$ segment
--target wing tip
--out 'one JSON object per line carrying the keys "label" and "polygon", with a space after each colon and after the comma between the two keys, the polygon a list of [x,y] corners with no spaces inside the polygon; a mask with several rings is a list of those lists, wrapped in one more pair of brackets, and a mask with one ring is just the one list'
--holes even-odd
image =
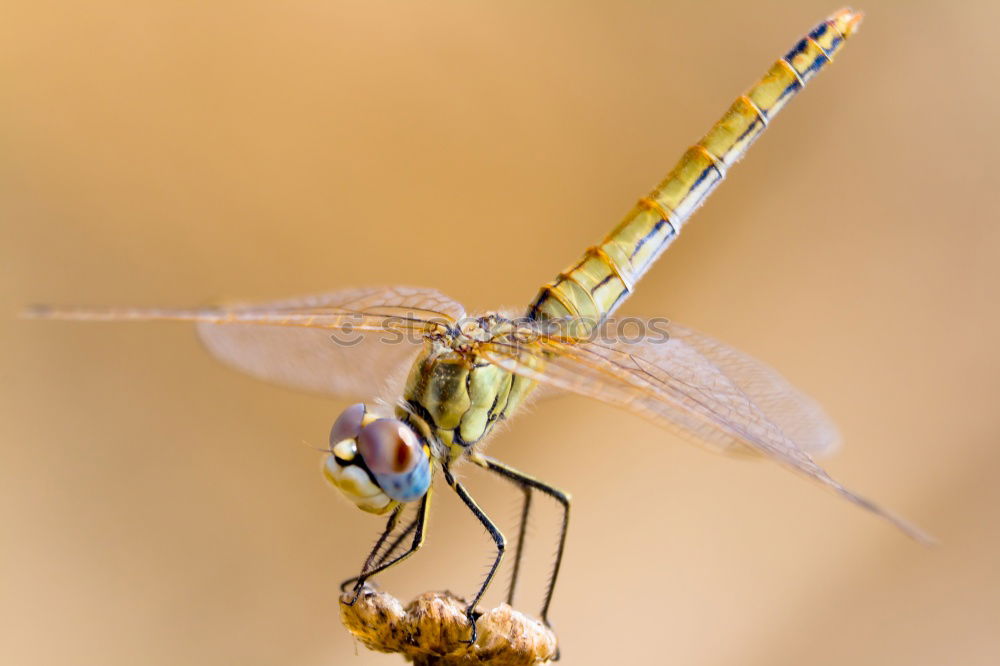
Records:
{"label": "wing tip", "polygon": [[939,541],[933,536],[915,524],[882,507],[875,502],[853,492],[838,483],[834,482],[834,487],[839,494],[858,506],[874,514],[890,523],[910,538],[924,546],[931,547],[938,545]]}
{"label": "wing tip", "polygon": [[52,306],[44,304],[28,304],[21,309],[17,314],[17,318],[22,319],[41,319],[54,318],[57,310]]}
{"label": "wing tip", "polygon": [[941,542],[934,536],[913,523],[892,514],[889,514],[884,517],[909,537],[921,545],[927,547],[937,547]]}

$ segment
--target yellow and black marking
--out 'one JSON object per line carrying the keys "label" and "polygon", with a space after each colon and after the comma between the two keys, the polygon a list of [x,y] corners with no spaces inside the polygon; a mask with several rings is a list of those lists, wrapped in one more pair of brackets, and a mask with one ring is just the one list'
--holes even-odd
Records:
{"label": "yellow and black marking", "polygon": [[[529,318],[548,321],[581,320],[595,324],[614,311],[632,291],[634,286],[679,233],[681,226],[724,178],[728,169],[740,159],[778,111],[817,73],[833,58],[861,21],[861,14],[844,8],[833,15],[804,37],[745,94],[737,98],[726,113],[699,142],[687,150],[672,171],[649,195],[641,199],[611,233],[597,246],[588,249],[583,258],[542,287],[528,311]],[[573,336],[572,329],[563,334]]]}

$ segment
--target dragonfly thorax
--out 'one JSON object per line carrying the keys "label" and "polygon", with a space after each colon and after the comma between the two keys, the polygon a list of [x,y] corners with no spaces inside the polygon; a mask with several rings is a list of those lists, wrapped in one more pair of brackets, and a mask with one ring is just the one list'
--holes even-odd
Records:
{"label": "dragonfly thorax", "polygon": [[478,318],[465,320],[448,332],[429,339],[411,367],[404,394],[405,409],[424,422],[434,437],[442,446],[442,457],[450,460],[456,458],[491,432],[497,422],[508,417],[534,387],[534,383],[488,362],[478,351],[481,344],[499,340],[515,334],[515,324],[499,314],[489,314]]}

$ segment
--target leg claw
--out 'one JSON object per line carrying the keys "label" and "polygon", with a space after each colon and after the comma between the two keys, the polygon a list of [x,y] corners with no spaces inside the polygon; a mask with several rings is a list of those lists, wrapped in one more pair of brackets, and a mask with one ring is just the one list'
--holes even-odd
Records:
{"label": "leg claw", "polygon": [[471,631],[471,635],[469,640],[462,640],[458,642],[471,646],[475,644],[478,637],[477,622],[481,614],[477,612],[471,607],[466,610],[466,616],[469,622]]}

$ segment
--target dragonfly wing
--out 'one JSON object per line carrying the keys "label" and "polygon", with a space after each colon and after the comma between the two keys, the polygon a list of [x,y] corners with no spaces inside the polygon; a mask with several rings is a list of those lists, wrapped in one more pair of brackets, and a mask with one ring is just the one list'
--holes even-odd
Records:
{"label": "dragonfly wing", "polygon": [[[551,386],[614,404],[718,451],[729,453],[756,453],[771,459],[836,491],[842,497],[884,518],[915,539],[926,542],[931,540],[921,530],[838,483],[753,399],[754,395],[768,399],[768,404],[780,406],[778,419],[786,423],[795,418],[802,396],[797,392],[780,400],[773,392],[788,385],[775,371],[753,361],[754,371],[749,370],[750,358],[738,352],[739,359],[721,353],[721,344],[679,327],[677,337],[645,339],[637,343],[576,341],[539,336],[525,342],[484,344],[482,353],[488,360],[508,370]],[[830,434],[813,435],[817,441],[828,441]],[[799,426],[803,432],[813,432],[818,426]],[[816,412],[809,408],[804,413],[814,419]],[[820,429],[824,434],[829,426],[823,424]]]}
{"label": "dragonfly wing", "polygon": [[341,396],[369,397],[378,393],[414,357],[426,332],[446,327],[464,315],[462,306],[435,290],[397,286],[348,289],[293,299],[257,304],[236,304],[220,307],[191,309],[65,308],[38,308],[28,313],[33,316],[92,321],[147,320],[178,320],[195,322],[200,339],[211,354],[225,363],[257,378],[298,389]]}
{"label": "dragonfly wing", "polygon": [[488,360],[515,373],[525,375],[556,392],[576,393],[622,407],[654,422],[682,438],[699,443],[717,452],[733,454],[755,454],[760,452],[746,442],[747,437],[720,426],[717,421],[735,422],[730,407],[719,402],[733,396],[723,396],[726,378],[705,373],[712,367],[699,367],[700,359],[690,347],[674,341],[665,342],[669,349],[660,349],[658,360],[679,376],[664,386],[663,369],[636,355],[633,350],[620,351],[614,347],[579,341],[560,341],[544,338],[530,345],[492,344],[483,352]]}
{"label": "dragonfly wing", "polygon": [[[258,378],[303,390],[347,397],[370,397],[379,394],[407,368],[419,349],[425,332],[422,322],[431,321],[446,325],[462,317],[465,311],[460,304],[431,289],[392,287],[353,289],[271,303],[253,308],[273,308],[279,311],[325,311],[332,308],[361,313],[354,317],[359,328],[353,327],[349,316],[338,329],[198,323],[198,334],[210,353],[227,364]],[[377,311],[388,316],[377,330],[364,330]]]}
{"label": "dragonfly wing", "polygon": [[[797,389],[775,370],[766,364],[705,334],[671,322],[661,329],[664,335],[690,349],[723,374],[761,412],[793,442],[812,456],[826,456],[835,451],[840,443],[840,436],[835,426],[817,402]],[[670,363],[671,350],[659,343],[662,337],[645,341],[629,351],[659,366]],[[646,330],[653,330],[648,323]]]}

